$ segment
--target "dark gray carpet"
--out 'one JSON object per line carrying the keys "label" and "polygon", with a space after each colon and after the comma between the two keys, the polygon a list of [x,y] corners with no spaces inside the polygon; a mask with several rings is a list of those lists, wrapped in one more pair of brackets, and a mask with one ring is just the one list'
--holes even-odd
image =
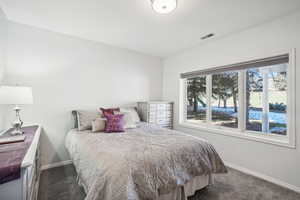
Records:
{"label": "dark gray carpet", "polygon": [[[189,198],[189,200],[300,200],[300,194],[294,192],[289,190],[265,181],[229,168],[229,173],[225,175],[216,175],[214,184],[204,189],[197,191],[195,195]],[[65,166],[43,171],[41,178],[38,199],[41,200],[83,200],[85,196],[83,188],[78,186],[76,182],[76,173],[74,167],[71,165]]]}

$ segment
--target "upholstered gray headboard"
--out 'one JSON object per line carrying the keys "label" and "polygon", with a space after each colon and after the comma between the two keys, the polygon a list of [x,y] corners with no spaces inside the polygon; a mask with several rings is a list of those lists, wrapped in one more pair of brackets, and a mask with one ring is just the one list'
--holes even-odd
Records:
{"label": "upholstered gray headboard", "polygon": [[78,111],[74,110],[73,109],[72,114],[74,122],[74,128],[78,128],[78,121],[77,116],[77,112]]}

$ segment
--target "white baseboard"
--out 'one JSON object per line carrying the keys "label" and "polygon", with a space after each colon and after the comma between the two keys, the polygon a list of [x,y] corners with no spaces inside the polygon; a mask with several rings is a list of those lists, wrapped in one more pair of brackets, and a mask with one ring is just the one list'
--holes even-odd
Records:
{"label": "white baseboard", "polygon": [[246,174],[254,176],[258,178],[262,179],[280,186],[294,191],[298,193],[300,193],[300,188],[296,186],[290,184],[275,178],[269,176],[261,173],[257,172],[251,170],[225,161],[225,165],[229,167],[242,172]]}
{"label": "white baseboard", "polygon": [[41,170],[45,170],[53,168],[62,166],[72,164],[72,160],[67,160],[59,162],[43,165],[41,166]]}

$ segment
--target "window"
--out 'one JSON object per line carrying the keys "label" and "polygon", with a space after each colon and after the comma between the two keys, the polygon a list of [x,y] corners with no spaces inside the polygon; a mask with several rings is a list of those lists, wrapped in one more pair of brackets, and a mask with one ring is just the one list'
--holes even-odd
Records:
{"label": "window", "polygon": [[290,60],[290,54],[288,54],[257,60],[206,70],[197,71],[181,74],[181,78],[183,85],[183,91],[182,101],[181,124],[190,124],[201,127],[210,128],[218,130],[228,130],[237,134],[261,136],[275,137],[277,141],[281,138],[290,142],[294,139],[294,96],[293,91],[295,83],[294,76],[294,66]]}

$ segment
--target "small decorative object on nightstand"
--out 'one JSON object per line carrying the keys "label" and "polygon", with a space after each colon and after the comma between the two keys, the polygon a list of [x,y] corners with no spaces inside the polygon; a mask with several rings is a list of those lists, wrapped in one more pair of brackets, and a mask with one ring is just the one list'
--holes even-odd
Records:
{"label": "small decorative object on nightstand", "polygon": [[14,122],[12,122],[13,129],[14,129],[11,133],[11,135],[20,135],[24,133],[21,130],[23,123],[23,122],[20,117],[20,109],[19,105],[29,104],[33,104],[32,90],[30,87],[10,86],[0,86],[0,104],[11,105],[15,105],[14,110],[16,113],[16,118]]}
{"label": "small decorative object on nightstand", "polygon": [[138,102],[138,107],[137,105],[138,112],[143,122],[154,123],[164,128],[167,128],[172,129],[173,127],[173,102],[163,101],[149,101],[147,102]]}

